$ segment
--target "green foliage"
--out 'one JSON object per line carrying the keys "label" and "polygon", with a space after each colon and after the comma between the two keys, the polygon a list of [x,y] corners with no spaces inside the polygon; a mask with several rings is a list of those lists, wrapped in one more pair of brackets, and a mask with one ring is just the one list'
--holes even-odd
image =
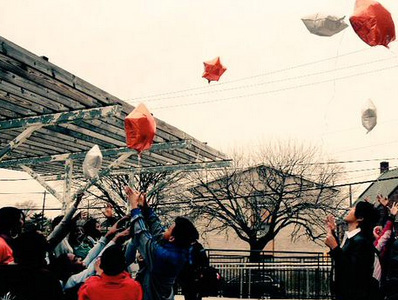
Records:
{"label": "green foliage", "polygon": [[50,231],[51,222],[45,215],[44,217],[42,213],[33,213],[27,221],[27,226],[32,226],[46,234],[47,233]]}

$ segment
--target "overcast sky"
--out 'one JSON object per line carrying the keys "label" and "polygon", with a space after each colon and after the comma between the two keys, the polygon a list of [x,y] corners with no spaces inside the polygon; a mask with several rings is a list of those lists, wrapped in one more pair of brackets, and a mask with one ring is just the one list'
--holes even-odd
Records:
{"label": "overcast sky", "polygon": [[[366,163],[345,164],[346,169],[354,172],[348,173],[347,181],[352,182],[377,178],[378,159],[390,158],[390,166],[398,166],[398,118],[397,114],[398,102],[398,42],[390,43],[390,48],[368,46],[356,35],[351,26],[333,37],[322,37],[310,34],[300,18],[319,12],[346,17],[346,23],[353,12],[354,1],[340,0],[265,1],[205,0],[198,1],[176,0],[141,1],[61,0],[10,1],[0,0],[0,35],[34,53],[47,56],[51,62],[133,105],[143,101],[155,116],[175,126],[215,148],[228,153],[234,146],[253,148],[271,139],[294,139],[320,146],[329,156],[341,161],[356,160],[372,160]],[[228,69],[218,83],[209,84],[201,76],[203,72],[203,62],[218,57]],[[378,113],[378,125],[368,135],[361,124],[361,109],[368,98],[374,102]],[[391,12],[396,24],[398,16],[398,1],[387,0],[380,2]],[[21,183],[0,182],[2,192],[21,192]],[[0,195],[4,203],[12,203],[16,199],[35,197],[41,199],[42,195]],[[41,187],[24,180],[24,191],[42,191]],[[9,172],[0,172],[0,179],[20,176]],[[54,200],[49,205],[58,205]]]}

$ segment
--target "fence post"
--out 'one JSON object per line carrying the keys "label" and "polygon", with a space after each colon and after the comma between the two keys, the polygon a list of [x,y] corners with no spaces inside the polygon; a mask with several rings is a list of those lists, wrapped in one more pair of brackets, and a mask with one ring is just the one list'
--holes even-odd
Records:
{"label": "fence post", "polygon": [[248,283],[247,281],[248,289],[248,298],[251,298],[251,268],[249,268],[248,271]]}
{"label": "fence post", "polygon": [[240,287],[239,292],[240,298],[243,298],[243,282],[245,270],[243,266],[241,266],[240,269]]}

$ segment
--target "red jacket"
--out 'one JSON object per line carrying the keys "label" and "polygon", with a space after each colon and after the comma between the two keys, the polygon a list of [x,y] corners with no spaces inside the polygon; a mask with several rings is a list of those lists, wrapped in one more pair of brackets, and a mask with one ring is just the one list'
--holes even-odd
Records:
{"label": "red jacket", "polygon": [[125,300],[142,300],[143,295],[141,285],[137,281],[133,280],[127,272],[122,272],[121,274],[114,276],[109,276],[103,273],[101,276],[94,276],[89,278],[81,287],[78,292],[79,300]]}
{"label": "red jacket", "polygon": [[13,252],[11,248],[7,243],[1,236],[0,239],[0,265],[3,264],[9,264],[14,262]]}

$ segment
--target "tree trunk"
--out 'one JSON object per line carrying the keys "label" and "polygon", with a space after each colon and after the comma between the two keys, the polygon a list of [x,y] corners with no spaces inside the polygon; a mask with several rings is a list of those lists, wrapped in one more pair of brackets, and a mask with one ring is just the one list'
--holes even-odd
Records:
{"label": "tree trunk", "polygon": [[250,262],[260,262],[262,259],[262,252],[264,248],[268,243],[271,240],[262,240],[260,243],[258,240],[254,240],[249,242],[250,246],[250,256],[249,258]]}

